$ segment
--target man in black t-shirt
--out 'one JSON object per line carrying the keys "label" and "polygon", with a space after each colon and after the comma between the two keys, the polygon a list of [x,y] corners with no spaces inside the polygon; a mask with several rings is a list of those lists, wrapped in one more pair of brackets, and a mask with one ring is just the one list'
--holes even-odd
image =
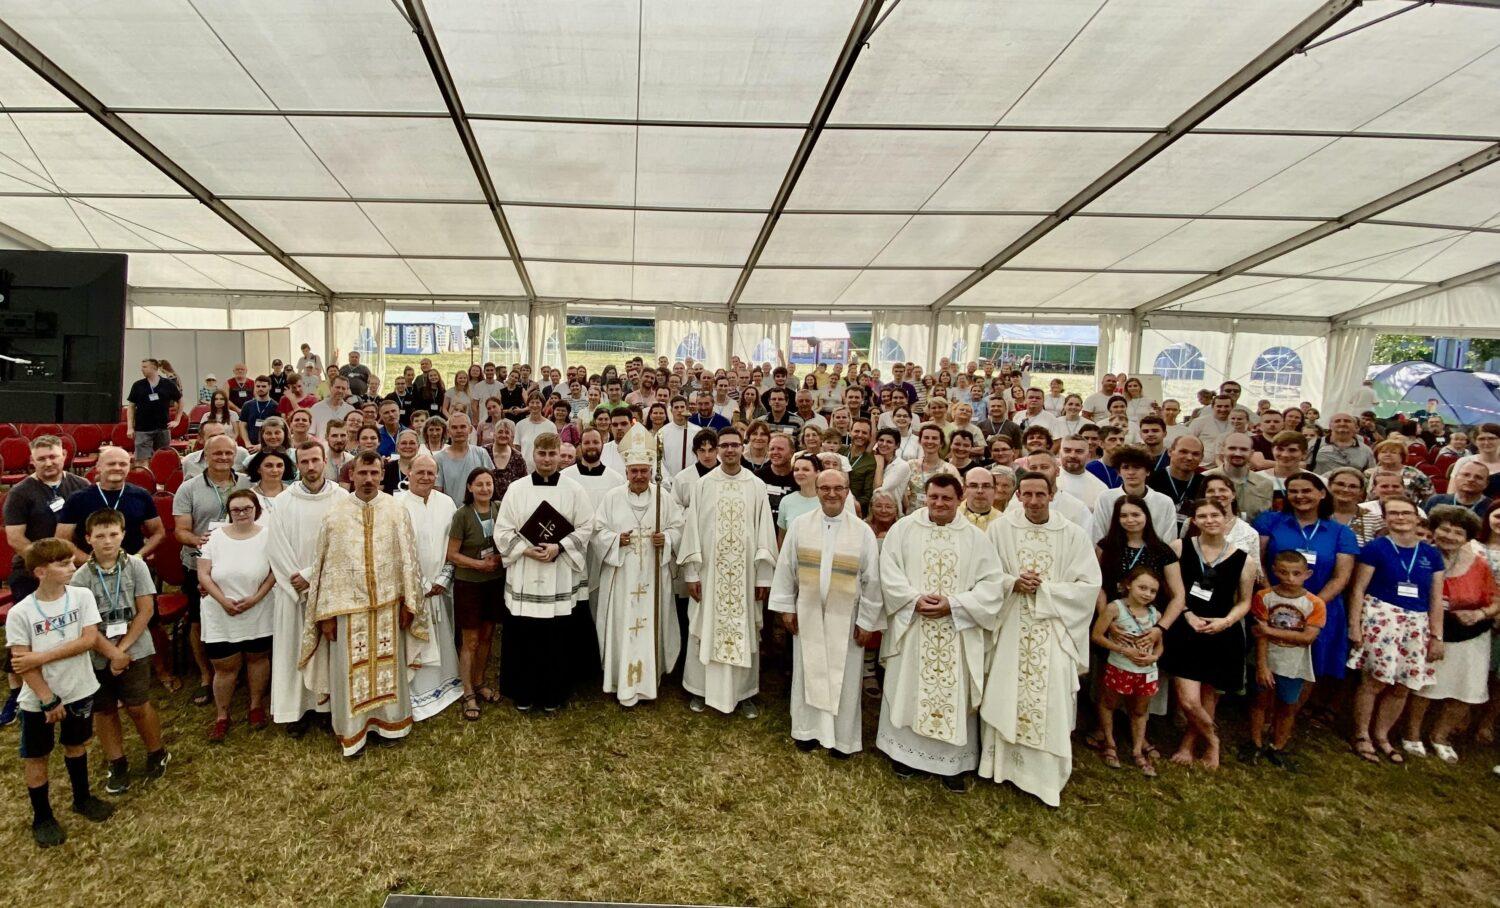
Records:
{"label": "man in black t-shirt", "polygon": [[798,486],[793,476],[792,465],[793,444],[790,436],[784,433],[774,432],[769,442],[767,462],[755,474],[765,483],[774,520],[779,515],[779,506],[783,497],[790,492],[797,490]]}
{"label": "man in black t-shirt", "polygon": [[106,447],[101,451],[97,464],[98,482],[70,495],[58,515],[57,537],[72,543],[75,549],[75,563],[81,565],[87,560],[90,550],[81,529],[89,516],[99,510],[110,508],[121,511],[126,521],[123,550],[145,560],[166,539],[166,531],[150,492],[125,481],[130,467],[130,456],[118,447]]}
{"label": "man in black t-shirt", "polygon": [[135,459],[141,463],[149,462],[154,451],[170,447],[170,409],[172,402],[181,400],[181,391],[177,384],[160,376],[160,361],[154,358],[146,358],[141,361],[142,378],[133,384],[127,398],[126,419],[128,430],[134,434]]}

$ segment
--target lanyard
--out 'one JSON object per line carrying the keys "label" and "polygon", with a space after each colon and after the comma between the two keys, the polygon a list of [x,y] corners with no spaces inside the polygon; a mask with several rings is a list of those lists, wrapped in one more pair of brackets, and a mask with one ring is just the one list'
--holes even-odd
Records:
{"label": "lanyard", "polygon": [[1192,489],[1192,476],[1187,481],[1186,487],[1179,491],[1177,482],[1168,469],[1168,471],[1163,471],[1163,474],[1171,485],[1174,503],[1180,507],[1186,494]]}
{"label": "lanyard", "polygon": [[62,606],[57,615],[48,615],[42,607],[42,601],[37,596],[33,595],[34,606],[50,628],[53,622],[58,620],[67,614],[71,593],[71,587],[65,587],[62,602]]}
{"label": "lanyard", "polygon": [[1125,568],[1124,573],[1128,573],[1136,567],[1142,557],[1147,547],[1143,546],[1135,550],[1135,555],[1131,558],[1130,562]]}
{"label": "lanyard", "polygon": [[1200,566],[1200,575],[1208,575],[1227,555],[1231,548],[1226,539],[1218,556],[1212,562],[1204,563],[1200,539],[1194,537],[1193,542],[1194,552]]}
{"label": "lanyard", "polygon": [[114,504],[111,504],[105,496],[102,488],[96,485],[96,491],[107,509],[119,510],[119,505],[122,500],[125,489],[122,487],[118,493]]}
{"label": "lanyard", "polygon": [[[1407,584],[1411,584],[1411,575],[1420,552],[1420,541],[1413,547],[1411,557],[1407,562],[1405,566],[1405,575]],[[1397,562],[1399,565],[1401,556],[1400,547],[1395,544],[1389,536],[1385,537],[1390,544],[1397,558]]]}
{"label": "lanyard", "polygon": [[107,614],[114,614],[122,609],[123,575],[123,564],[117,560],[115,569],[112,573],[115,579],[114,589],[112,593],[107,579],[109,575],[102,571],[97,563],[93,563],[93,569],[107,603]]}
{"label": "lanyard", "polygon": [[1311,549],[1313,541],[1321,527],[1321,519],[1312,524],[1312,532],[1308,533],[1306,528],[1297,523],[1297,528],[1308,548]]}

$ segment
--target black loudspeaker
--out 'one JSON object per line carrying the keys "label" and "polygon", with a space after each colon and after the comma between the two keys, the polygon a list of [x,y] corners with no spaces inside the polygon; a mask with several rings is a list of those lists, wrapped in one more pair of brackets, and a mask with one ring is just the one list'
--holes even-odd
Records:
{"label": "black loudspeaker", "polygon": [[127,275],[127,255],[108,253],[0,251],[0,422],[112,423],[119,421],[122,391]]}

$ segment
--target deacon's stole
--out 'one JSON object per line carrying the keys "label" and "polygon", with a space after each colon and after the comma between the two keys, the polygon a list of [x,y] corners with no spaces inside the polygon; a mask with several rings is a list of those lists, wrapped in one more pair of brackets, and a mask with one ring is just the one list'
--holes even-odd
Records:
{"label": "deacon's stole", "polygon": [[827,597],[820,596],[823,548],[802,543],[823,541],[823,512],[816,510],[799,519],[797,555],[798,594],[796,606],[803,667],[804,698],[809,706],[836,715],[841,697],[842,680],[852,632],[853,617],[859,598],[859,577],[861,556],[864,550],[861,526],[847,513],[842,515],[832,541],[831,570]]}
{"label": "deacon's stole", "polygon": [[712,590],[705,584],[704,594],[712,600],[706,604],[709,610],[709,629],[703,640],[705,661],[749,668],[752,663],[752,648],[760,644],[751,617],[749,596],[759,551],[759,534],[752,525],[754,519],[749,498],[753,483],[738,481],[722,481],[706,483],[705,491],[712,490],[713,542],[711,554]]}
{"label": "deacon's stole", "polygon": [[[936,618],[916,615],[919,654],[918,707],[911,729],[919,735],[957,745],[962,744],[968,730],[961,686],[964,682],[962,642],[951,614]],[[926,530],[921,563],[924,592],[951,597],[959,588],[960,540],[966,535],[946,526],[931,526]]]}
{"label": "deacon's stole", "polygon": [[346,672],[350,714],[356,715],[397,700],[399,673],[408,667],[399,661],[400,610],[404,608],[414,616],[409,632],[419,640],[428,640],[427,611],[422,605],[421,572],[409,516],[403,506],[383,495],[367,505],[352,497],[337,504],[319,532],[317,586],[309,590],[309,604],[304,632],[301,665],[306,666],[321,639],[317,622],[328,619],[346,618],[338,632],[346,635],[345,664],[332,670]]}

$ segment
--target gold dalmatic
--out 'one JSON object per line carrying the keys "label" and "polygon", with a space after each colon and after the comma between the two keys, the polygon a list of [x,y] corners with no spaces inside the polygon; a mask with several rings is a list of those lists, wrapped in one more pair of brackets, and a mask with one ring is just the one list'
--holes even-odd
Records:
{"label": "gold dalmatic", "polygon": [[[1045,742],[1050,629],[1047,622],[1036,619],[1034,594],[1021,594],[1018,666],[1019,672],[1016,732],[1018,743],[1040,749]],[[1050,578],[1054,563],[1050,534],[1039,530],[1026,530],[1021,535],[1017,548],[1019,571],[1034,571],[1044,582]]]}
{"label": "gold dalmatic", "polygon": [[747,568],[746,545],[748,534],[745,496],[740,483],[726,483],[724,492],[714,501],[715,519],[715,538],[713,552],[712,661],[742,667],[751,666],[746,575]]}
{"label": "gold dalmatic", "polygon": [[[953,743],[958,741],[964,718],[961,714],[961,649],[957,631],[951,615],[933,618],[918,615],[916,619],[919,636],[920,669],[918,710],[913,723],[913,731],[922,736]],[[954,531],[944,528],[936,528],[928,531],[922,566],[924,591],[948,596],[958,587],[959,554]]]}

